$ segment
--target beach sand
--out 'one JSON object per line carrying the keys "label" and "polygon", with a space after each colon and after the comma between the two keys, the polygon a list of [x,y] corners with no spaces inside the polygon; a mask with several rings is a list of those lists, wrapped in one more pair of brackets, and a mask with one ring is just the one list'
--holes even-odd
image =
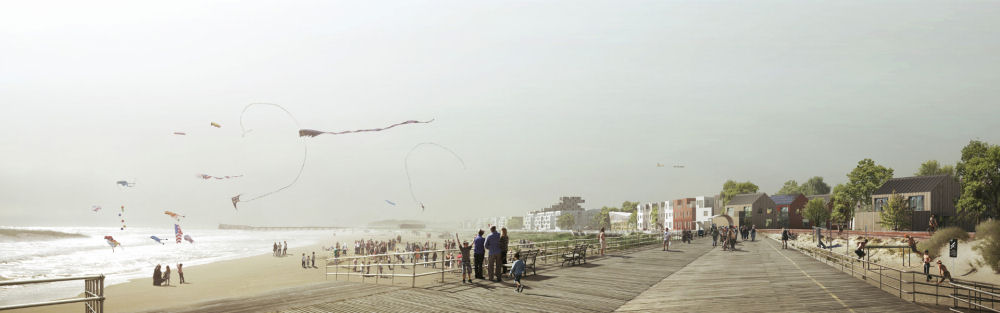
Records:
{"label": "beach sand", "polygon": [[[185,277],[189,284],[180,285],[174,264],[170,264],[172,269],[171,286],[153,286],[151,277],[154,265],[150,265],[148,277],[135,279],[125,283],[105,287],[105,312],[137,312],[162,310],[173,307],[183,307],[202,302],[234,297],[251,297],[287,288],[325,282],[322,245],[330,246],[334,241],[342,242],[363,239],[388,240],[390,236],[389,232],[369,233],[356,232],[351,234],[339,234],[328,242],[312,246],[296,247],[293,240],[289,240],[290,246],[286,257],[274,257],[269,253],[262,255],[195,266],[184,267]],[[59,312],[78,311],[85,307],[83,303],[68,304],[10,311],[11,312]],[[315,263],[318,268],[304,269],[300,266],[302,253],[310,254],[315,251],[320,260]],[[407,233],[403,237],[403,241],[423,241],[442,242],[435,235],[432,239]]]}

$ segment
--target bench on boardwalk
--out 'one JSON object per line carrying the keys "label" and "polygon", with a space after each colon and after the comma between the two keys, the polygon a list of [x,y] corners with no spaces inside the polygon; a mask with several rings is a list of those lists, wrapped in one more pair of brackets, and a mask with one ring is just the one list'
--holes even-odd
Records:
{"label": "bench on boardwalk", "polygon": [[[520,251],[520,258],[525,264],[525,276],[530,268],[532,274],[536,274],[536,258],[540,251],[541,250],[528,250]],[[503,265],[508,270],[505,272],[510,273],[513,265],[513,261]]]}
{"label": "bench on boardwalk", "polygon": [[586,252],[589,246],[585,245],[576,245],[570,253],[566,253],[562,255],[563,259],[561,266],[565,265],[567,262],[571,265],[586,263]]}

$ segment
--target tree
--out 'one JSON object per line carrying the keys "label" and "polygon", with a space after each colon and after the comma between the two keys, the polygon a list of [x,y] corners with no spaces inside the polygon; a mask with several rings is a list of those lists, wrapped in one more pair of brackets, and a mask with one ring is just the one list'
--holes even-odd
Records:
{"label": "tree", "polygon": [[628,227],[633,229],[637,229],[638,228],[637,221],[637,212],[633,211],[630,215],[628,223]]}
{"label": "tree", "polygon": [[778,195],[782,195],[795,194],[800,193],[800,188],[798,184],[795,180],[789,180],[787,181],[786,181],[781,189],[774,194]]}
{"label": "tree", "polygon": [[616,208],[604,206],[598,214],[594,216],[595,222],[599,227],[610,228],[610,223],[609,212],[616,211],[618,210]]}
{"label": "tree", "polygon": [[831,196],[831,201],[833,204],[833,209],[831,213],[831,221],[843,224],[848,224],[853,219],[856,207],[856,203],[852,201],[851,196],[847,191],[847,186],[843,184],[839,184],[834,187]]}
{"label": "tree", "polygon": [[803,212],[803,217],[807,218],[812,225],[819,226],[824,225],[827,220],[829,220],[831,213],[827,209],[825,201],[821,198],[811,200],[807,203]]}
{"label": "tree", "polygon": [[884,207],[880,215],[880,224],[885,227],[895,230],[904,230],[909,228],[912,220],[912,210],[901,195],[896,194],[894,190],[888,202]]}
{"label": "tree", "polygon": [[558,217],[557,221],[557,225],[560,229],[567,230],[572,229],[575,224],[575,217],[571,214],[562,214]]}
{"label": "tree", "polygon": [[636,212],[639,202],[636,202],[624,201],[620,209],[621,212],[628,212],[632,213]]}
{"label": "tree", "polygon": [[919,170],[913,175],[918,176],[948,175],[955,177],[955,168],[950,165],[946,165],[942,167],[937,160],[930,160],[921,164]]}
{"label": "tree", "polygon": [[961,186],[962,192],[957,204],[958,211],[963,217],[978,221],[994,218],[1000,218],[1000,146],[990,144],[980,141],[974,140],[962,149],[962,157],[957,167],[957,172],[961,180]]}
{"label": "tree", "polygon": [[846,192],[851,202],[856,206],[868,209],[871,205],[870,200],[873,193],[886,182],[893,177],[893,169],[878,165],[872,159],[862,159],[858,164],[847,176],[849,181],[846,185]]}
{"label": "tree", "polygon": [[660,228],[658,222],[659,224],[659,212],[660,208],[659,207],[660,203],[654,203],[650,215],[650,224],[653,229],[655,229]]}
{"label": "tree", "polygon": [[505,226],[509,229],[522,229],[523,227],[523,218],[509,218]]}
{"label": "tree", "polygon": [[808,180],[799,187],[799,191],[803,194],[808,196],[813,195],[821,195],[830,193],[831,189],[830,186],[823,181],[823,177],[818,176],[814,176]]}
{"label": "tree", "polygon": [[727,180],[724,184],[721,194],[723,198],[723,205],[727,204],[732,198],[734,196],[738,194],[751,193],[755,193],[759,190],[758,186],[749,181],[745,182],[738,182],[731,180]]}

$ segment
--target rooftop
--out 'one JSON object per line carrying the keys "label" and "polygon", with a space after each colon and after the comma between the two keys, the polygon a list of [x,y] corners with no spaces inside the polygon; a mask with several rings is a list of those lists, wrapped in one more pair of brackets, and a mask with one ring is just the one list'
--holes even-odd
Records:
{"label": "rooftop", "polygon": [[947,179],[951,179],[951,175],[936,175],[934,176],[920,176],[897,178],[893,178],[889,180],[874,192],[875,195],[897,193],[926,192],[931,190]]}

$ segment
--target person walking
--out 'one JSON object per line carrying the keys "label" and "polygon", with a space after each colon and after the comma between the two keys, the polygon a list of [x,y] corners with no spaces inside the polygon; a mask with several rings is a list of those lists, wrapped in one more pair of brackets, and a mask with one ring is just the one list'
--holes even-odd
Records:
{"label": "person walking", "polygon": [[713,247],[717,246],[719,234],[719,231],[716,225],[712,225],[711,230],[710,228],[711,235],[713,239]]}
{"label": "person walking", "polygon": [[496,231],[496,226],[491,226],[490,228],[491,234],[486,238],[485,245],[489,252],[489,258],[487,266],[489,280],[499,282],[501,281],[499,274],[500,274],[499,265],[500,265],[501,253],[499,241],[500,237],[500,233]]}
{"label": "person walking", "polygon": [[934,214],[931,214],[929,218],[928,225],[928,232],[929,234],[933,234],[936,230],[938,223],[936,219],[935,218]]}
{"label": "person walking", "polygon": [[783,249],[787,249],[788,244],[787,243],[789,239],[790,235],[789,231],[787,228],[783,228],[781,235],[782,245]]}
{"label": "person walking", "polygon": [[662,251],[667,251],[669,250],[670,240],[670,235],[669,228],[665,226],[663,236],[663,247]]}
{"label": "person walking", "polygon": [[520,259],[520,255],[518,251],[514,255],[515,262],[512,265],[511,273],[514,279],[515,285],[515,289],[518,293],[522,292],[524,287],[521,283],[521,278],[524,274],[525,266],[524,262]]}
{"label": "person walking", "polygon": [[929,271],[930,271],[931,265],[931,258],[929,254],[929,250],[925,250],[923,253],[923,267],[924,273],[926,276],[926,281],[929,282],[932,280],[932,277]]}
{"label": "person walking", "polygon": [[501,233],[499,243],[501,252],[501,256],[500,260],[501,262],[500,271],[501,275],[506,273],[507,256],[509,251],[509,242],[508,231],[505,227],[501,228]]}
{"label": "person walking", "polygon": [[755,225],[753,225],[750,231],[751,241],[755,241],[756,233],[757,231]]}
{"label": "person walking", "polygon": [[301,263],[301,267],[304,268],[306,268],[307,258],[306,260],[306,256],[303,252],[302,254]]}
{"label": "person walking", "polygon": [[598,235],[599,242],[600,248],[600,255],[603,256],[605,255],[606,245],[605,229],[606,228],[602,227]]}
{"label": "person walking", "polygon": [[477,236],[473,239],[473,245],[475,273],[475,278],[480,279],[485,279],[483,272],[483,263],[485,255],[485,250],[484,246],[485,242],[485,238],[483,237],[484,231],[480,229]]}

